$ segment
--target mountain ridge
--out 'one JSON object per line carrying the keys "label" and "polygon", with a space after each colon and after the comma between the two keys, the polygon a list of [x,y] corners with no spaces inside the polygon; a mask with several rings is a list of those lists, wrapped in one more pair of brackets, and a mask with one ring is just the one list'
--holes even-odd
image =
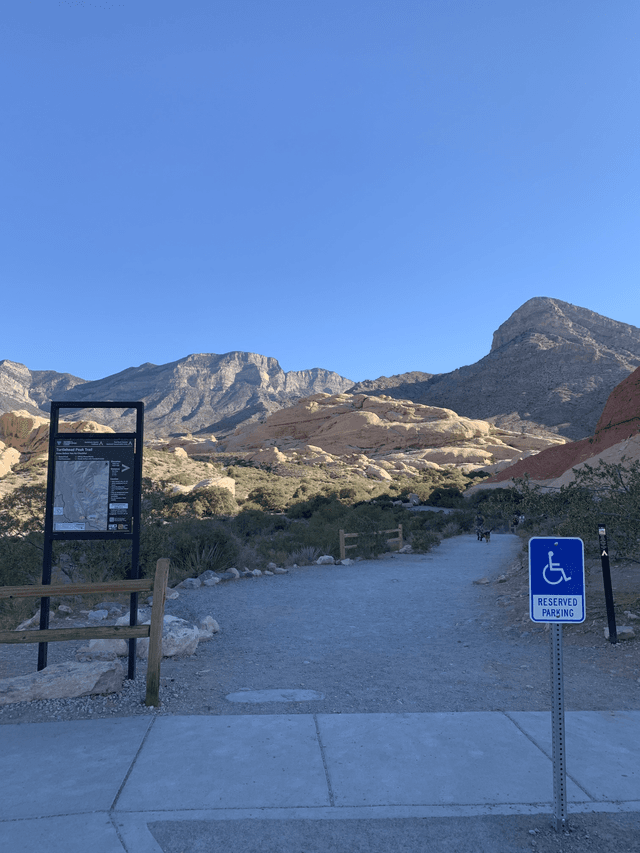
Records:
{"label": "mountain ridge", "polygon": [[[69,374],[43,370],[33,371],[18,362],[0,361],[0,413],[19,410],[46,416],[50,400],[142,400],[145,404],[145,429],[149,437],[190,433],[228,435],[241,423],[259,421],[276,411],[317,393],[382,395],[454,411],[462,417],[486,420],[501,428],[543,435],[550,432],[575,440],[592,434],[610,391],[640,365],[640,329],[551,297],[533,297],[517,309],[494,332],[490,352],[478,361],[441,375],[418,371],[356,383],[324,368],[284,372],[276,358],[245,352],[192,354],[160,366],[149,362],[91,382]],[[82,417],[122,428],[133,427],[133,417],[103,410],[83,409]]]}
{"label": "mountain ridge", "polygon": [[387,377],[354,385],[348,392],[391,396],[429,405],[453,409],[461,416],[488,420],[501,427],[535,432],[541,429],[557,433],[573,440],[591,435],[611,390],[640,364],[640,329],[551,297],[533,297],[519,308],[495,331],[490,352],[480,360],[447,373],[433,375],[428,380],[398,381],[412,374],[398,375],[394,388],[389,386]]}

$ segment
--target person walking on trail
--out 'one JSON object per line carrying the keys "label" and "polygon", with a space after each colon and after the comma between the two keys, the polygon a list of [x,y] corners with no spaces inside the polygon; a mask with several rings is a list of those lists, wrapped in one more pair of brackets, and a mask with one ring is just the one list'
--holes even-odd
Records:
{"label": "person walking on trail", "polygon": [[479,513],[477,513],[475,521],[475,527],[478,540],[481,540],[481,535],[483,531],[484,525],[484,517]]}

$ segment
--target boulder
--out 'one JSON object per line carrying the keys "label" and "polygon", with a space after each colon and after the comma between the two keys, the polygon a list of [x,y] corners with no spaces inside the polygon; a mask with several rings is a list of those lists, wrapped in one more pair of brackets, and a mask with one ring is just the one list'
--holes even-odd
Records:
{"label": "boulder", "polygon": [[198,636],[200,641],[206,640],[212,637],[215,633],[219,633],[221,629],[219,625],[215,619],[209,615],[208,615],[198,623]]}
{"label": "boulder", "polygon": [[[197,627],[178,617],[167,615],[163,621],[162,644],[162,657],[175,657],[188,656],[194,653],[199,641],[199,632]],[[149,638],[142,638],[137,641],[136,656],[144,660],[148,658]],[[151,624],[149,620],[142,624]]]}
{"label": "boulder", "polygon": [[316,561],[316,565],[335,565],[335,559],[330,555],[325,555],[319,557]]}
{"label": "boulder", "polygon": [[109,611],[105,609],[91,610],[87,615],[88,621],[94,623],[98,622],[103,621],[109,617]]}
{"label": "boulder", "polygon": [[100,639],[92,639],[87,646],[81,647],[76,654],[76,660],[82,661],[91,660],[112,660],[120,656],[124,656],[128,655],[128,642],[123,639],[114,639],[110,640]]}
{"label": "boulder", "polygon": [[[632,639],[635,637],[635,632],[632,626],[616,626],[616,632],[618,641]],[[607,640],[610,638],[609,628],[605,626],[604,631],[604,635]]]}
{"label": "boulder", "polygon": [[181,582],[177,584],[176,589],[194,589],[199,588],[202,584],[199,578],[186,578]]}
{"label": "boulder", "polygon": [[40,671],[33,672],[28,675],[0,680],[0,705],[28,701],[77,697],[95,694],[113,693],[121,690],[125,672],[121,663],[117,660],[85,662],[70,661],[51,665]]}

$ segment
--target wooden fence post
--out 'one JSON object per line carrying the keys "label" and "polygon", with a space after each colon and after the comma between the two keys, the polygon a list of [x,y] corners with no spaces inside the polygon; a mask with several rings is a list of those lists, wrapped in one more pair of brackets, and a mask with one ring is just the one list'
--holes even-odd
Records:
{"label": "wooden fence post", "polygon": [[403,529],[402,524],[399,524],[398,531],[399,529],[399,550],[402,549],[403,545]]}
{"label": "wooden fence post", "polygon": [[170,560],[165,558],[157,560],[153,592],[153,600],[149,639],[145,705],[159,707],[160,703],[159,697],[160,667],[162,656],[162,642],[163,620]]}
{"label": "wooden fence post", "polygon": [[339,534],[340,559],[340,560],[344,560],[346,558],[345,539],[345,533],[343,529],[339,529]]}

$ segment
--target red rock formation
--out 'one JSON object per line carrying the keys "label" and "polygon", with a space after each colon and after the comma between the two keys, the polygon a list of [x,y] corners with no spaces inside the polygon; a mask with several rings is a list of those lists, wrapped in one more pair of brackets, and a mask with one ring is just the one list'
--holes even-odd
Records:
{"label": "red rock formation", "polygon": [[638,368],[615,387],[609,397],[596,427],[594,436],[567,444],[546,449],[505,469],[482,483],[488,485],[527,475],[533,480],[548,480],[558,478],[565,472],[612,446],[621,442],[640,432],[640,368]]}

